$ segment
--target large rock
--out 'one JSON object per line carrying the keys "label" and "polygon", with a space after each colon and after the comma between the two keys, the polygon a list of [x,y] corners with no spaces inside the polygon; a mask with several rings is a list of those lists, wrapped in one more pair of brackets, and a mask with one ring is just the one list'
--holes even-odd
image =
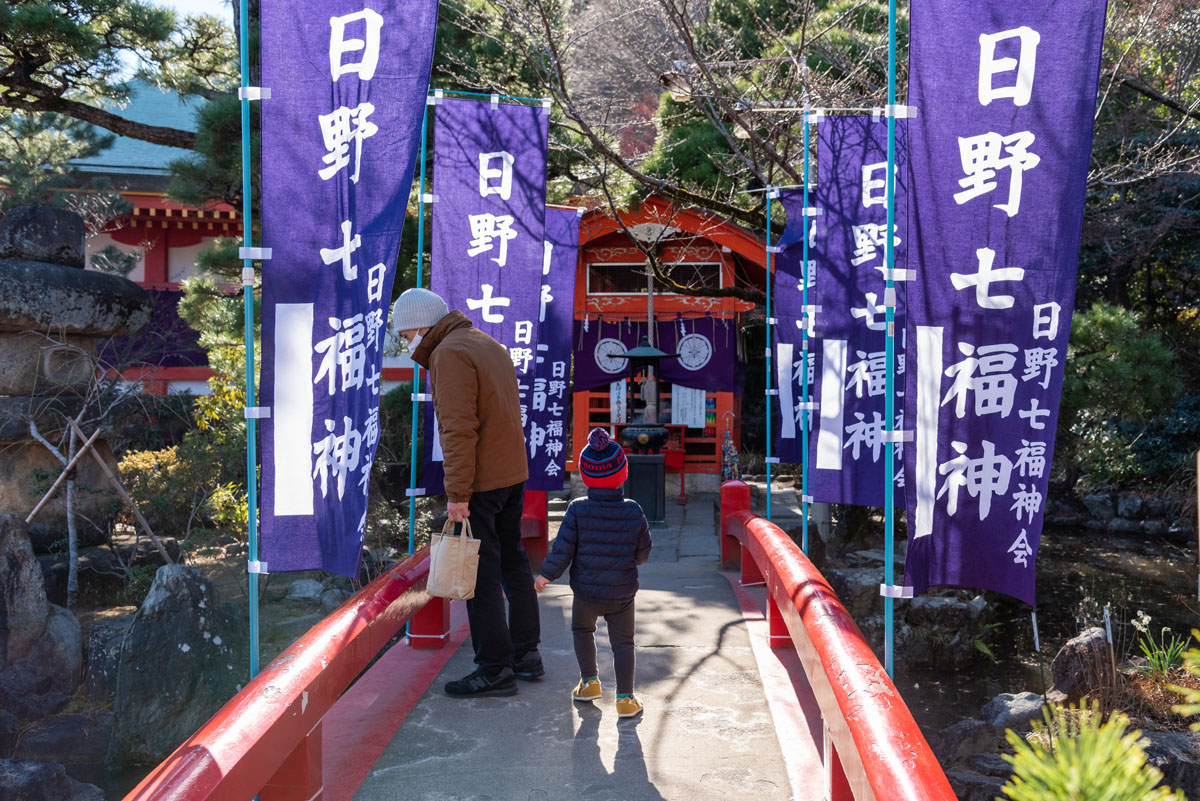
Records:
{"label": "large rock", "polygon": [[996,696],[983,707],[981,717],[990,724],[994,730],[1001,734],[1008,728],[1021,733],[1032,730],[1030,722],[1042,719],[1043,698],[1039,695],[1031,692],[1024,692],[1015,694],[1005,693]]}
{"label": "large rock", "polygon": [[299,579],[291,583],[285,600],[299,600],[319,602],[324,588],[321,582],[311,579]]}
{"label": "large rock", "polygon": [[[0,514],[12,514],[24,519],[49,487],[52,480],[62,469],[62,464],[39,443],[9,445],[3,448],[4,457],[0,459]],[[101,544],[104,540],[106,523],[120,507],[121,501],[97,462],[90,456],[78,461],[76,469],[76,525],[80,547]],[[43,553],[54,548],[65,549],[67,536],[66,491],[63,485],[39,512],[28,529],[35,552]],[[102,439],[96,443],[96,449],[110,469],[117,475],[116,459],[108,445]]]}
{"label": "large rock", "polygon": [[1104,628],[1092,627],[1067,642],[1054,657],[1051,669],[1051,688],[1047,693],[1048,700],[1059,703],[1077,700],[1094,690],[1111,685],[1113,680],[1112,661]]}
{"label": "large rock", "polygon": [[119,276],[28,260],[0,260],[0,331],[47,333],[58,335],[80,334],[98,337],[128,336],[140,330],[151,320],[152,302],[146,291],[131,281]]}
{"label": "large rock", "polygon": [[1083,496],[1082,501],[1089,514],[1096,520],[1106,522],[1116,515],[1111,495],[1107,493],[1096,493]]}
{"label": "large rock", "polygon": [[897,653],[903,655],[907,665],[919,667],[931,666],[954,670],[965,668],[980,658],[983,653],[979,647],[989,630],[985,626],[988,606],[982,596],[977,596],[969,602],[952,597],[917,597],[910,603],[904,613],[904,626],[897,638]]}
{"label": "large rock", "polygon": [[23,259],[81,269],[85,267],[85,225],[81,216],[68,210],[46,206],[19,206],[7,212],[0,221],[0,259]]}
{"label": "large rock", "polygon": [[133,619],[133,614],[91,625],[86,638],[86,665],[84,677],[84,686],[90,698],[98,702],[111,701],[116,691],[116,684],[121,651],[125,636]]}
{"label": "large rock", "polygon": [[879,586],[882,582],[882,573],[876,568],[855,568],[833,569],[825,569],[825,577],[845,607],[856,620],[865,618],[874,614],[876,605],[880,603]]}
{"label": "large rock", "polygon": [[959,630],[970,625],[977,615],[972,615],[973,608],[965,601],[953,598],[920,596],[912,599],[904,614],[905,621],[911,625],[948,630]]}
{"label": "large rock", "polygon": [[1164,774],[1162,783],[1183,792],[1186,799],[1200,799],[1200,732],[1145,732],[1139,744],[1147,755],[1147,763],[1159,769]]}
{"label": "large rock", "polygon": [[66,419],[76,417],[83,406],[80,397],[65,394],[44,396],[0,396],[0,443],[36,443],[30,431],[30,422],[34,423],[43,437],[53,442],[58,440],[66,429]]}
{"label": "large rock", "polygon": [[56,713],[66,706],[69,698],[66,693],[53,691],[51,677],[42,671],[35,670],[27,660],[21,660],[0,672],[0,708],[9,711],[21,718],[35,720]]}
{"label": "large rock", "polygon": [[928,740],[941,765],[948,766],[961,761],[973,755],[994,750],[1000,741],[995,730],[989,723],[978,719],[967,719],[938,731]]}
{"label": "large rock", "polygon": [[1117,499],[1116,510],[1118,517],[1133,520],[1138,519],[1142,516],[1144,503],[1141,496],[1133,493],[1120,493]]}
{"label": "large rock", "polygon": [[9,710],[0,710],[0,754],[9,754],[18,742],[21,732],[21,724],[19,718]]}
{"label": "large rock", "polygon": [[94,714],[60,714],[37,721],[24,731],[14,754],[15,758],[63,764],[72,778],[82,781],[103,782],[113,717],[110,711],[99,711]]}
{"label": "large rock", "polygon": [[58,391],[85,391],[95,376],[95,361],[97,349],[95,340],[89,337],[73,336],[52,337],[40,334],[20,333],[0,333],[0,396],[29,396],[48,395]]}
{"label": "large rock", "polygon": [[[134,537],[117,535],[108,545],[83,547],[78,548],[78,603],[86,606],[105,607],[127,603],[126,565],[151,565],[157,567],[166,563],[151,539],[143,535],[137,542],[135,550]],[[68,554],[59,551],[51,555],[39,556],[46,585],[47,596],[53,603],[65,603],[67,577],[69,565]],[[178,539],[160,536],[159,540],[173,561],[180,561],[180,550]]]}
{"label": "large rock", "polygon": [[1115,533],[1125,533],[1129,534],[1141,532],[1142,528],[1140,521],[1132,520],[1121,517],[1117,517],[1108,521],[1108,531]]}
{"label": "large rock", "polygon": [[206,721],[240,689],[245,677],[248,628],[244,615],[221,608],[215,587],[194,568],[176,564],[159,568],[146,599],[134,617],[122,646],[114,703],[113,756],[121,763],[154,764],[162,760]]}
{"label": "large rock", "polygon": [[1185,545],[1195,542],[1197,534],[1195,521],[1191,519],[1181,518],[1171,524],[1164,535],[1166,539],[1176,544]]}
{"label": "large rock", "polygon": [[61,764],[23,760],[0,759],[0,787],[3,791],[3,801],[105,801],[102,789],[93,785],[78,782],[68,776],[65,767]]}
{"label": "large rock", "polygon": [[1009,762],[999,753],[978,753],[967,757],[965,766],[978,773],[999,778],[1006,780],[1012,774],[1013,770]]}
{"label": "large rock", "polygon": [[1169,527],[1167,521],[1149,519],[1144,521],[1143,528],[1144,533],[1150,537],[1160,537],[1166,535]]}
{"label": "large rock", "polygon": [[82,677],[83,645],[80,625],[74,614],[61,606],[50,605],[45,628],[42,635],[31,650],[26,660],[36,671],[47,673],[50,677],[50,690],[70,695],[78,685]]}
{"label": "large rock", "polygon": [[324,590],[321,595],[320,600],[321,609],[324,614],[329,614],[337,610],[344,602],[350,598],[352,594],[350,591],[338,588],[330,588]]}
{"label": "large rock", "polygon": [[44,631],[49,610],[43,584],[40,566],[34,556],[30,540],[23,520],[7,513],[0,516],[0,564],[4,565],[0,578],[0,670],[27,656]]}
{"label": "large rock", "polygon": [[1002,789],[1007,780],[996,777],[988,776],[967,770],[951,770],[944,773],[959,801],[991,801],[1002,796]]}
{"label": "large rock", "polygon": [[61,607],[50,604],[43,631],[25,658],[15,661],[0,672],[0,706],[23,718],[36,719],[60,710],[66,703],[79,682],[82,664],[82,643],[79,624],[72,613]]}

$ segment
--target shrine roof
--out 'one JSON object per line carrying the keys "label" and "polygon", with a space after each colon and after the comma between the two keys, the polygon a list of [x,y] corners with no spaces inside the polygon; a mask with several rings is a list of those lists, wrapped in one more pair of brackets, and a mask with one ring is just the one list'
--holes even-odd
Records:
{"label": "shrine roof", "polygon": [[[92,157],[73,160],[71,164],[80,172],[134,175],[153,175],[166,176],[169,162],[191,154],[191,150],[156,144],[124,136],[117,136],[113,145]],[[163,91],[146,82],[134,81],[130,103],[123,107],[112,106],[111,111],[133,121],[190,131],[196,131],[196,110],[203,101],[198,98],[185,98],[175,93]],[[97,133],[108,134],[107,130],[97,128]]]}

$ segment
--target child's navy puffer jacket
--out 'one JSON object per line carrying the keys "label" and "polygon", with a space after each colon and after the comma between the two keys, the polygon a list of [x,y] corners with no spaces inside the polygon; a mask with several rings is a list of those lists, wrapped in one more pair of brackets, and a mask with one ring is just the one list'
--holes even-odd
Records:
{"label": "child's navy puffer jacket", "polygon": [[577,596],[593,602],[616,603],[633,599],[638,589],[638,566],[647,560],[652,547],[648,524],[639,504],[631,499],[625,499],[621,490],[592,488],[586,498],[578,498],[569,504],[550,553],[542,563],[540,574],[553,582],[570,564],[570,585]]}

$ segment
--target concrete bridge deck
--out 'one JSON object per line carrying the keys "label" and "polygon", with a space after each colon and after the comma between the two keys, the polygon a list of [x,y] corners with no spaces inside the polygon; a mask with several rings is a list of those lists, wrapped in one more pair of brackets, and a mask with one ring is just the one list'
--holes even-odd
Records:
{"label": "concrete bridge deck", "polygon": [[[452,654],[394,646],[332,709],[323,732],[326,758],[325,798],[341,800],[504,801],[640,801],[754,798],[758,801],[814,801],[822,796],[821,731],[797,700],[807,686],[794,649],[769,650],[762,589],[739,587],[736,574],[720,572],[714,495],[700,495],[681,508],[669,498],[666,527],[653,530],[655,549],[642,571],[637,611],[637,693],[647,706],[642,718],[617,720],[610,654],[603,622],[596,634],[604,698],[594,706],[573,703],[568,694],[578,678],[569,629],[571,590],[562,578],[541,595],[543,658],[547,675],[539,682],[521,682],[516,697],[461,700],[444,696],[441,685],[474,669],[462,604],[454,604]],[[418,696],[396,698],[396,688],[412,682],[427,688]],[[343,767],[329,771],[331,760]]]}

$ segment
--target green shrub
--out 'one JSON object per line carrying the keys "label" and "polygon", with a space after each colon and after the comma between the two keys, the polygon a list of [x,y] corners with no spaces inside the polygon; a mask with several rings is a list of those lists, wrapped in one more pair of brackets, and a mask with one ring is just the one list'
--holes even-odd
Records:
{"label": "green shrub", "polygon": [[1195,451],[1200,448],[1200,395],[1188,395],[1183,397],[1172,407],[1141,425],[1120,424],[1125,439],[1131,442],[1130,449],[1136,458],[1137,474],[1144,479],[1158,483],[1178,481],[1183,473],[1187,473],[1189,477],[1194,470]]}
{"label": "green shrub", "polygon": [[209,381],[211,394],[196,398],[194,408],[195,427],[186,433],[180,445],[159,450],[130,452],[119,462],[120,470],[132,496],[157,533],[181,537],[198,522],[244,539],[247,525],[246,488],[245,422],[243,417],[244,393],[240,387],[215,377]]}
{"label": "green shrub", "polygon": [[[1200,715],[1200,691],[1197,687],[1171,686],[1172,690],[1181,695],[1184,703],[1173,707],[1173,711],[1183,716],[1195,716]],[[1200,649],[1192,648],[1182,654],[1183,666],[1185,671],[1195,679],[1200,681]],[[1200,641],[1200,630],[1192,629],[1193,640]],[[1200,731],[1200,721],[1191,725],[1192,731]]]}
{"label": "green shrub", "polygon": [[1075,313],[1064,371],[1064,382],[1058,430],[1057,464],[1064,466],[1070,486],[1085,474],[1094,487],[1117,486],[1141,477],[1144,469],[1129,446],[1147,429],[1148,421],[1172,406],[1182,387],[1176,374],[1175,357],[1158,332],[1143,330],[1139,313],[1104,303],[1096,303],[1088,310]]}
{"label": "green shrub", "polygon": [[119,462],[119,470],[127,490],[155,532],[163,534],[175,534],[185,530],[192,505],[188,483],[184,478],[185,468],[180,464],[177,447],[169,447],[161,450],[147,451],[136,451],[126,454]]}
{"label": "green shrub", "polygon": [[1013,766],[1013,775],[1003,789],[1005,796],[1013,801],[1187,801],[1182,793],[1158,785],[1162,778],[1160,770],[1146,764],[1146,755],[1138,743],[1142,733],[1128,730],[1128,720],[1118,712],[1104,720],[1096,704],[1089,708],[1052,705],[1043,710],[1045,724],[1035,723],[1033,736],[1029,741],[1010,729],[1005,735],[1016,754],[1004,756]]}
{"label": "green shrub", "polygon": [[1139,633],[1138,645],[1147,660],[1143,670],[1149,675],[1161,679],[1167,676],[1177,667],[1183,664],[1183,653],[1188,643],[1188,637],[1171,634],[1170,640],[1167,636],[1172,630],[1168,627],[1162,627],[1157,642],[1149,626],[1151,618],[1143,611],[1139,611],[1138,615],[1130,622]]}

